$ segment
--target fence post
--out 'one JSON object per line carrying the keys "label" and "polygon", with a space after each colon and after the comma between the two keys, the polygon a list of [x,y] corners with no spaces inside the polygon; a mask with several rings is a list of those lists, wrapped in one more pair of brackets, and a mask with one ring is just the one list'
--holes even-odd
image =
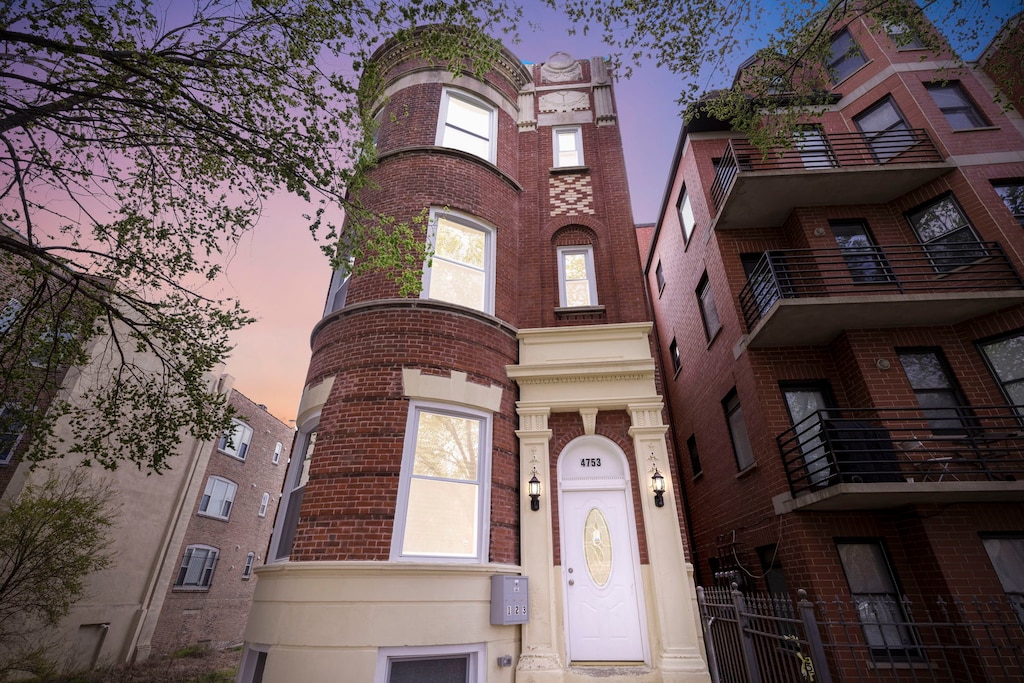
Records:
{"label": "fence post", "polygon": [[749,621],[745,613],[745,604],[742,592],[738,590],[738,584],[734,582],[732,586],[732,596],[738,628],[748,676],[748,683],[761,683],[760,674],[752,635],[749,628]]}
{"label": "fence post", "polygon": [[709,616],[707,606],[704,589],[701,585],[696,588],[701,624],[705,642],[705,648],[708,660],[708,668],[710,672],[712,683],[721,683],[718,668],[713,635],[711,627],[716,618]]}
{"label": "fence post", "polygon": [[798,593],[798,608],[803,625],[813,667],[813,680],[817,683],[832,683],[831,677],[814,611],[814,604],[808,600],[806,590],[800,589]]}

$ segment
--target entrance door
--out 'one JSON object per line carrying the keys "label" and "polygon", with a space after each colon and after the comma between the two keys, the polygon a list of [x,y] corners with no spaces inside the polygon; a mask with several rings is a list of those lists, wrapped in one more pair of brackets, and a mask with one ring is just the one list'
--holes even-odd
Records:
{"label": "entrance door", "polygon": [[644,658],[639,600],[642,594],[634,563],[635,527],[630,524],[627,515],[627,489],[621,488],[615,490],[562,490],[563,577],[566,600],[569,661],[642,662]]}

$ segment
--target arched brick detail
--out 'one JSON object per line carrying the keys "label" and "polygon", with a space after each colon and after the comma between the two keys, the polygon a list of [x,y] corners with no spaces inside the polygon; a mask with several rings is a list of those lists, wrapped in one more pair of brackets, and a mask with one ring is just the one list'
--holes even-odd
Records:
{"label": "arched brick detail", "polygon": [[550,220],[543,226],[541,237],[545,239],[553,240],[555,236],[562,228],[573,227],[579,228],[580,227],[587,228],[596,236],[607,234],[608,227],[601,221],[587,215],[576,214],[568,216],[560,216]]}
{"label": "arched brick detail", "polygon": [[585,226],[573,224],[565,226],[554,233],[552,237],[552,242],[555,247],[569,246],[592,245],[596,246],[600,240],[593,230]]}

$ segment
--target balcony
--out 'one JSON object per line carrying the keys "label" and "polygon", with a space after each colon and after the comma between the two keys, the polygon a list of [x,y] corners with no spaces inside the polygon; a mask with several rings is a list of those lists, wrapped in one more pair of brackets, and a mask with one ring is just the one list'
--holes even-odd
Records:
{"label": "balcony", "polygon": [[776,496],[776,511],[885,509],[918,503],[1024,502],[1024,408],[1009,406],[965,406],[936,408],[878,408],[817,410],[776,437],[791,495]]}
{"label": "balcony", "polygon": [[889,130],[870,137],[860,132],[827,134],[813,129],[797,134],[792,147],[770,150],[766,154],[743,139],[731,140],[725,154],[716,167],[716,177],[710,191],[715,212],[714,229],[723,230],[780,226],[795,207],[858,204],[873,204],[889,202],[944,174],[955,166],[945,161],[925,129]]}
{"label": "balcony", "polygon": [[1016,304],[1024,303],[1024,283],[997,242],[967,242],[879,246],[873,245],[853,248],[780,250],[767,252],[751,271],[738,299],[748,331],[746,345],[752,348],[826,344],[846,329],[952,325]]}

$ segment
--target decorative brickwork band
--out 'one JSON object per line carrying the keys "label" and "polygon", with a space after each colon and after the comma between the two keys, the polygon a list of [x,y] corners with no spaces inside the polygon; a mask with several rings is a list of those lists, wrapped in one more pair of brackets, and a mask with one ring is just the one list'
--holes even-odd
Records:
{"label": "decorative brickwork band", "polygon": [[589,175],[576,174],[554,176],[550,177],[549,192],[550,199],[552,206],[550,215],[594,214],[593,199],[593,191]]}

